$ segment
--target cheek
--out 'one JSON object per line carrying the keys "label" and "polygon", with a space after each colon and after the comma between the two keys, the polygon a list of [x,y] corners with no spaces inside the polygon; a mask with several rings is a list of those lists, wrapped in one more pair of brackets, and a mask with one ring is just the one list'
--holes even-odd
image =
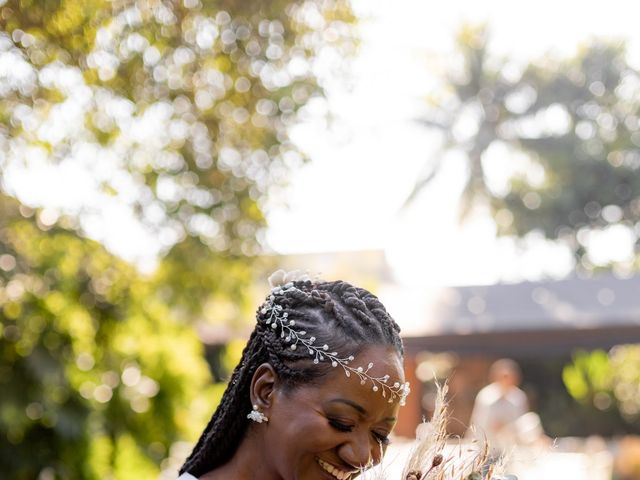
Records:
{"label": "cheek", "polygon": [[285,480],[300,480],[310,478],[310,475],[315,479],[319,474],[316,458],[340,446],[340,439],[330,428],[325,420],[306,421],[302,422],[297,419],[290,418],[288,422],[285,417],[284,422],[278,422],[277,428],[271,428],[266,437],[266,447],[269,451],[268,456],[275,471]]}
{"label": "cheek", "polygon": [[375,465],[377,465],[381,463],[387,450],[388,446],[389,445],[382,445],[378,444],[373,447],[372,452],[372,458]]}
{"label": "cheek", "polygon": [[289,415],[278,419],[277,425],[274,423],[267,440],[269,446],[279,456],[285,456],[291,461],[305,456],[319,453],[336,447],[340,442],[338,433],[333,431],[325,418],[315,415],[310,415],[297,417]]}

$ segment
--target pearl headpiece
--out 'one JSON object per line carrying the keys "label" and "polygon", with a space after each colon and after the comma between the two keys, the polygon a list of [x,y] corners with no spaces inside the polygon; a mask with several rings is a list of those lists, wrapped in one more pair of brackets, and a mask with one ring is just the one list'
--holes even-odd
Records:
{"label": "pearl headpiece", "polygon": [[355,376],[359,378],[361,385],[370,383],[372,391],[381,392],[383,397],[388,398],[389,404],[398,398],[400,405],[405,405],[407,396],[410,392],[409,382],[402,383],[396,382],[389,384],[389,375],[378,377],[374,376],[369,373],[373,367],[373,363],[369,363],[366,367],[361,366],[355,367],[350,364],[354,361],[354,356],[350,355],[345,357],[340,355],[326,344],[318,345],[314,336],[308,336],[306,331],[297,329],[295,320],[288,318],[288,313],[283,311],[283,306],[277,303],[278,297],[290,291],[299,290],[293,285],[293,281],[310,279],[307,275],[296,272],[285,273],[283,270],[279,270],[268,278],[272,289],[267,301],[261,310],[265,324],[274,329],[280,328],[280,337],[288,344],[291,350],[305,348],[313,359],[313,363],[317,364],[321,361],[329,361],[334,368],[341,367],[347,377]]}

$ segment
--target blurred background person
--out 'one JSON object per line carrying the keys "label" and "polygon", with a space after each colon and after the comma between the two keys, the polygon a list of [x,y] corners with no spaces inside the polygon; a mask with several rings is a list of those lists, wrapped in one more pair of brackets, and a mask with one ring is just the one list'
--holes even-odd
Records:
{"label": "blurred background person", "polygon": [[534,443],[544,435],[541,426],[539,418],[535,413],[530,412],[529,404],[526,394],[519,388],[522,378],[522,373],[517,363],[513,360],[504,358],[496,361],[490,366],[489,377],[491,383],[480,390],[476,397],[471,418],[471,430],[473,435],[480,440],[487,439],[491,446],[495,455],[499,455],[515,445]]}

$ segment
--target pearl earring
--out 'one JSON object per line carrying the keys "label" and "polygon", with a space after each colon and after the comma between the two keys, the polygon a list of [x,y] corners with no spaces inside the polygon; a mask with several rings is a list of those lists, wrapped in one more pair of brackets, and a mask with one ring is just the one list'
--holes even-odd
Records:
{"label": "pearl earring", "polygon": [[258,406],[254,404],[253,406],[253,410],[247,415],[247,418],[255,422],[259,423],[268,422],[268,417],[258,410]]}

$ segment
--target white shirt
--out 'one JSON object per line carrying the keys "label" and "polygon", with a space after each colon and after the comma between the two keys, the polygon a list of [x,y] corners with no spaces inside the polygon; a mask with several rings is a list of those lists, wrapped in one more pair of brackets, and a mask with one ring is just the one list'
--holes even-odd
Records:
{"label": "white shirt", "polygon": [[183,473],[177,480],[196,480],[198,479],[187,472]]}
{"label": "white shirt", "polygon": [[482,439],[485,436],[493,448],[500,449],[511,446],[519,441],[519,436],[516,421],[529,410],[528,400],[524,392],[515,386],[504,392],[499,385],[493,383],[480,390],[476,398],[470,423],[477,429],[476,436]]}

